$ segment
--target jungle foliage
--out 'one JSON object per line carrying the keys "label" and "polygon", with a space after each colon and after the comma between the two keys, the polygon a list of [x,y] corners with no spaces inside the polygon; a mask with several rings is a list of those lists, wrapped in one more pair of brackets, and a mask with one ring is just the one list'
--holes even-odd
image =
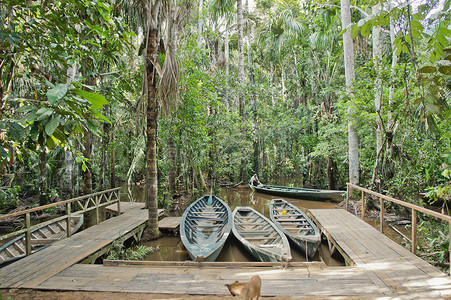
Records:
{"label": "jungle foliage", "polygon": [[[242,20],[237,20],[235,2],[214,0],[194,1],[167,0],[162,2],[162,12],[159,16],[158,57],[156,76],[163,76],[165,63],[171,63],[177,89],[171,96],[177,105],[165,107],[158,119],[158,193],[163,202],[181,193],[199,194],[213,186],[241,182],[243,171],[248,178],[256,171],[262,181],[272,184],[277,176],[299,177],[306,187],[344,189],[348,180],[348,122],[352,119],[357,128],[360,184],[407,201],[419,203],[418,193],[428,192],[431,199],[449,201],[451,196],[451,99],[451,34],[450,1],[427,0],[417,4],[406,1],[357,1],[351,9],[352,25],[342,29],[339,1],[258,0],[251,9],[245,0]],[[0,3],[0,159],[2,175],[15,174],[12,188],[0,190],[0,211],[23,205],[31,205],[24,200],[31,197],[42,204],[79,194],[83,184],[81,174],[88,171],[93,190],[107,189],[121,182],[138,182],[146,179],[146,100],[148,85],[142,53],[147,44],[143,26],[145,18],[135,6],[112,0],[35,1],[7,0]],[[350,31],[354,43],[355,75],[351,93],[346,89],[342,37],[344,31]],[[374,28],[380,28],[380,55],[373,56]],[[244,66],[240,65],[240,44],[244,44]],[[237,21],[243,21],[243,37],[237,33]],[[168,54],[168,44],[176,54],[176,61]],[[244,80],[239,77],[241,67],[245,67]],[[162,89],[166,82],[162,80],[157,87]],[[375,105],[375,94],[381,103]]]}

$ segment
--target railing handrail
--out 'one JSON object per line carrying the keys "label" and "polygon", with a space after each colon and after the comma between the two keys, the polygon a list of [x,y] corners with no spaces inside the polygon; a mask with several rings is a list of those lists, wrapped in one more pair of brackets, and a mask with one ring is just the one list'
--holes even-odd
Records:
{"label": "railing handrail", "polygon": [[107,190],[86,195],[81,196],[74,198],[62,201],[57,202],[50,204],[29,209],[9,214],[3,215],[0,216],[0,220],[2,220],[10,218],[15,217],[29,213],[38,211],[53,207],[58,206],[77,201],[82,200],[86,198],[94,197],[99,195],[104,194],[115,191],[121,189],[121,187],[111,189]]}
{"label": "railing handrail", "polygon": [[446,215],[426,208],[416,205],[400,200],[378,193],[362,187],[355,185],[351,183],[347,183],[347,186],[352,187],[350,188],[355,189],[363,191],[366,193],[371,194],[375,196],[395,203],[415,210],[421,212],[428,214],[446,221],[451,222],[451,216]]}

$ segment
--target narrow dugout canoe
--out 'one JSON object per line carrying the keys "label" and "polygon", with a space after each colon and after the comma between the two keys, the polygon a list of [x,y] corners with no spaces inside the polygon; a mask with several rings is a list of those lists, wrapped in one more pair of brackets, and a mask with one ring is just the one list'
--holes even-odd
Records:
{"label": "narrow dugout canoe", "polygon": [[222,249],[226,240],[231,232],[232,226],[232,214],[229,206],[218,197],[210,195],[199,198],[188,207],[183,214],[180,226],[180,233],[181,239],[190,256],[193,261],[206,261],[211,262],[215,261]]}
{"label": "narrow dugout canoe", "polygon": [[263,262],[286,262],[291,260],[291,252],[288,240],[284,233],[279,230],[271,221],[251,207],[239,207],[234,208],[232,231],[235,236],[253,256]]}
{"label": "narrow dugout canoe", "polygon": [[285,187],[281,186],[265,185],[262,184],[257,186],[249,185],[251,189],[257,192],[271,195],[301,199],[310,200],[315,200],[322,201],[331,200],[340,197],[346,191],[334,190],[327,190],[315,189],[299,188]]}
{"label": "narrow dugout canoe", "polygon": [[272,199],[270,206],[270,218],[281,231],[285,234],[303,251],[310,257],[313,257],[320,245],[321,239],[321,235],[316,225],[307,216],[302,210],[282,199]]}
{"label": "narrow dugout canoe", "polygon": [[[43,226],[32,231],[31,236],[32,253],[40,250],[59,240],[67,237],[66,228],[67,219],[63,219]],[[26,247],[25,234],[23,234],[8,242],[4,245],[0,247],[0,265],[10,263],[25,256],[26,254]],[[84,218],[82,214],[71,216],[71,233],[77,232],[82,225]]]}

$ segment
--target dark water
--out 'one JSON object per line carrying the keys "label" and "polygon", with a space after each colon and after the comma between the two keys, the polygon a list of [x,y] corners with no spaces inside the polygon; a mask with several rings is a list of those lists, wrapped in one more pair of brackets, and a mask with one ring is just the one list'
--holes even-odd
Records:
{"label": "dark water", "polygon": [[[250,206],[263,214],[269,218],[269,206],[271,199],[280,197],[273,196],[257,193],[253,193],[249,187],[243,188],[223,188],[217,195],[228,204],[232,210],[237,206]],[[142,243],[142,244],[157,249],[154,253],[151,254],[145,259],[151,261],[182,261],[189,260],[189,256],[179,237],[164,237],[154,241]],[[258,261],[250,255],[232,234],[231,234],[225,244],[216,261],[242,262],[251,261]],[[303,210],[319,208],[334,208],[337,203],[300,200],[285,198]],[[345,265],[341,259],[331,258],[327,244],[321,246],[319,253],[318,252],[310,261],[319,261],[323,260],[326,264],[335,266],[338,265]],[[305,254],[292,245],[291,246],[292,261],[297,262],[303,262],[308,261]]]}

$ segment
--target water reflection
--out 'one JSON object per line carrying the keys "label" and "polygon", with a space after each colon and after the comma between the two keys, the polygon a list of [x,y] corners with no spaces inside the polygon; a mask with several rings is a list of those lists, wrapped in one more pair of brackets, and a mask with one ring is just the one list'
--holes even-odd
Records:
{"label": "water reflection", "polygon": [[[256,193],[247,187],[239,188],[224,188],[219,191],[218,196],[228,204],[232,210],[237,206],[250,206],[263,214],[269,218],[269,205],[272,199],[283,197],[280,197]],[[144,245],[153,247],[157,250],[146,258],[146,260],[153,261],[182,261],[189,260],[189,256],[179,237],[164,237],[157,240],[143,243]],[[249,261],[258,261],[251,255],[250,255],[237,239],[231,233],[216,261],[244,262]],[[305,211],[309,209],[326,208],[334,208],[336,203],[328,202],[322,202],[283,198]],[[329,251],[327,245],[321,247],[319,252],[310,261],[318,261],[323,260],[329,265],[344,265],[343,261],[330,257]],[[295,246],[291,244],[292,257],[292,261],[297,262],[302,262],[307,261],[306,255]],[[129,194],[132,198],[136,195],[141,198],[143,193],[135,187]]]}

